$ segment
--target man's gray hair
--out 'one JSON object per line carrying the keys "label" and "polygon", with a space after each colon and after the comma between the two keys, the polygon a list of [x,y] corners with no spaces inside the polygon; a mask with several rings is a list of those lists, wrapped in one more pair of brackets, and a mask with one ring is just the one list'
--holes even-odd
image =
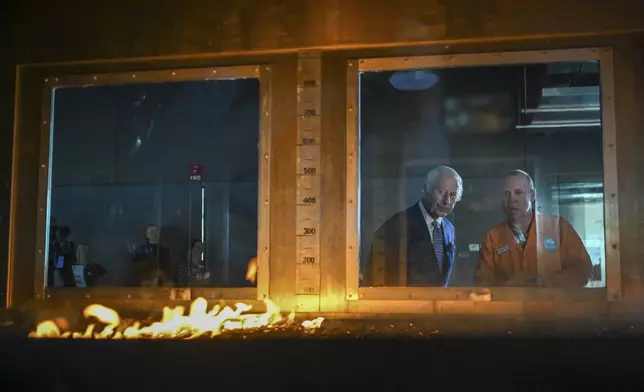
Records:
{"label": "man's gray hair", "polygon": [[535,190],[534,182],[530,175],[526,172],[522,170],[516,169],[511,171],[506,175],[506,179],[508,177],[520,177],[524,178],[528,182],[530,189],[531,190]]}
{"label": "man's gray hair", "polygon": [[452,168],[448,166],[437,166],[428,172],[426,179],[425,186],[427,191],[434,190],[440,177],[445,174],[453,175],[456,179],[458,187],[456,201],[460,201],[462,197],[463,191],[463,183],[462,179],[458,173]]}

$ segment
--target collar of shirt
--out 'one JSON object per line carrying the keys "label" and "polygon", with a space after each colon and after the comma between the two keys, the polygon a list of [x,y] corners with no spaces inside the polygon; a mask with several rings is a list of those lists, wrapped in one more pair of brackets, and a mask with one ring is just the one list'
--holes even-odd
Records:
{"label": "collar of shirt", "polygon": [[515,241],[516,241],[518,245],[525,246],[526,241],[527,243],[527,239],[524,234],[524,233],[519,230],[512,229]]}
{"label": "collar of shirt", "polygon": [[535,215],[533,211],[533,216],[527,229],[525,234],[519,229],[517,229],[509,225],[511,230],[512,230],[513,236],[517,244],[518,244],[524,248],[528,240],[529,235],[531,230],[532,224],[534,220]]}
{"label": "collar of shirt", "polygon": [[[419,200],[418,205],[422,213],[431,237],[433,242],[433,230],[432,223],[433,223],[435,219],[430,216],[429,214],[421,201],[420,202]],[[435,220],[437,221],[439,225],[442,225],[442,218],[440,217]]]}

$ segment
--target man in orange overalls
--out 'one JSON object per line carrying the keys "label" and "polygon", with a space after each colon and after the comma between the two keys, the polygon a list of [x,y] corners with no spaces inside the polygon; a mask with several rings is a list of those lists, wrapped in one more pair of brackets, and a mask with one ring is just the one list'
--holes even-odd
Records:
{"label": "man in orange overalls", "polygon": [[485,236],[479,255],[475,278],[478,286],[513,286],[517,287],[538,286],[573,288],[582,288],[587,284],[592,272],[592,263],[581,239],[572,226],[564,218],[534,212],[535,190],[532,178],[524,171],[516,170],[507,175],[504,182],[503,209],[507,217],[506,221],[491,229]]}

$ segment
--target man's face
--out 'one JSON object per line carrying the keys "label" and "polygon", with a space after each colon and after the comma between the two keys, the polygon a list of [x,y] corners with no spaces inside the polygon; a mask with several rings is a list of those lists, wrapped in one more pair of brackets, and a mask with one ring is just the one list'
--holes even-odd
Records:
{"label": "man's face", "polygon": [[511,222],[519,219],[530,213],[531,215],[532,204],[535,197],[535,193],[534,189],[530,189],[530,185],[528,180],[521,176],[509,176],[504,180],[503,197],[503,210],[507,217]]}
{"label": "man's face", "polygon": [[199,241],[194,244],[193,250],[195,253],[202,254],[204,251],[205,246],[204,245],[202,242]]}
{"label": "man's face", "polygon": [[452,211],[456,204],[459,190],[457,178],[453,173],[445,173],[440,175],[433,187],[426,185],[424,198],[425,204],[429,214],[435,219],[446,216]]}
{"label": "man's face", "polygon": [[56,241],[63,242],[67,241],[68,236],[67,233],[64,232],[58,229],[55,232]]}
{"label": "man's face", "polygon": [[156,226],[149,226],[146,230],[146,236],[152,245],[153,244],[157,244],[159,241],[159,228]]}

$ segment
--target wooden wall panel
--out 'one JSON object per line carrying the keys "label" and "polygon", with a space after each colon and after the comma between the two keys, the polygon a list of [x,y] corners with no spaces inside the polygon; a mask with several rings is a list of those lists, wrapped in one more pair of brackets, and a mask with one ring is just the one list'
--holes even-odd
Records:
{"label": "wooden wall panel", "polygon": [[641,300],[644,296],[644,249],[641,244],[644,233],[644,175],[644,156],[641,152],[644,145],[644,114],[642,110],[644,100],[644,39],[640,33],[627,38],[617,43],[614,52],[615,74],[615,101],[617,129],[617,151],[620,230],[620,244],[622,272],[622,283],[625,311],[638,313],[644,310]]}
{"label": "wooden wall panel", "polygon": [[321,189],[322,193],[320,250],[321,280],[320,311],[340,311],[344,309],[345,295],[345,212],[346,194],[345,190],[346,182],[346,138],[345,134],[346,98],[346,61],[343,56],[329,56],[323,57],[322,92],[322,173]]}
{"label": "wooden wall panel", "polygon": [[565,2],[553,0],[410,0],[388,1],[356,0],[233,0],[210,2],[191,0],[183,2],[159,1],[152,10],[148,2],[141,0],[122,2],[93,2],[84,4],[63,0],[44,2],[33,0],[24,0],[13,5],[7,25],[12,31],[11,42],[18,63],[31,62],[87,60],[203,53],[293,49],[309,47],[330,47],[389,44],[471,39],[505,39],[511,37],[546,36],[644,29],[644,4],[639,0],[569,0]]}
{"label": "wooden wall panel", "polygon": [[295,56],[287,56],[273,63],[273,99],[272,108],[275,115],[272,125],[272,157],[271,180],[271,224],[270,245],[271,249],[270,260],[270,282],[269,291],[271,299],[284,309],[289,311],[295,308],[295,238],[296,224],[294,202],[296,198],[295,176],[296,168],[296,151],[294,147],[297,138],[296,115],[296,80],[297,60]]}
{"label": "wooden wall panel", "polygon": [[21,130],[26,129],[31,132],[17,132],[14,136],[12,187],[13,204],[10,213],[11,224],[10,229],[10,239],[7,288],[7,301],[18,299],[31,298],[34,291],[34,258],[36,250],[36,237],[37,197],[38,185],[41,117],[39,109],[42,101],[42,93],[44,86],[44,76],[37,70],[18,69],[17,99],[20,103],[15,109],[16,128]]}

